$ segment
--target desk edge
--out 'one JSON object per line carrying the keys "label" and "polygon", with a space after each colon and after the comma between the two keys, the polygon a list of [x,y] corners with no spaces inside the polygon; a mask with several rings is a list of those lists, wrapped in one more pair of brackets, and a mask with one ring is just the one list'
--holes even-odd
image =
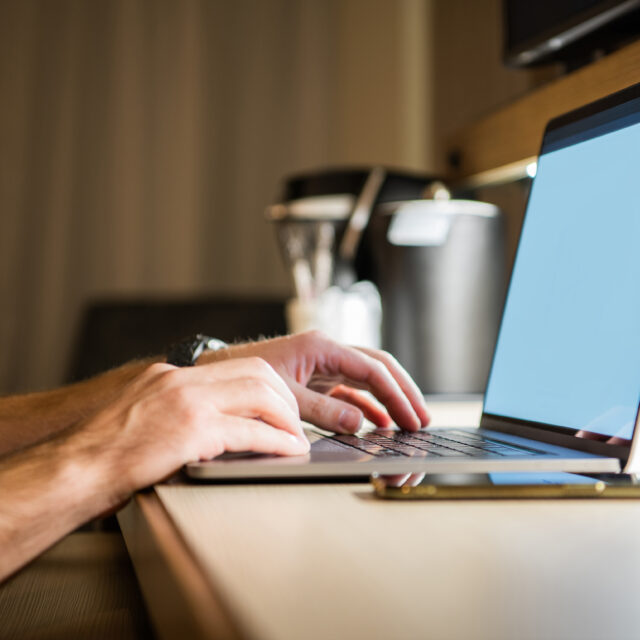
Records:
{"label": "desk edge", "polygon": [[225,607],[219,594],[207,578],[178,531],[155,491],[151,490],[134,496],[128,505],[117,516],[154,628],[160,638],[170,638],[187,637],[197,639],[209,639],[236,640],[246,637],[237,626]]}

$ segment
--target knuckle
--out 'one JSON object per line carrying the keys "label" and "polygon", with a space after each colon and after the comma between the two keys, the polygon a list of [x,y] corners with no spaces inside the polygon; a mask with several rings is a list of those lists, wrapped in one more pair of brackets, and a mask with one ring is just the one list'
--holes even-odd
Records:
{"label": "knuckle", "polygon": [[185,425],[192,425],[196,424],[200,422],[201,413],[196,405],[182,404],[180,408],[180,420],[182,423],[181,428]]}
{"label": "knuckle", "polygon": [[166,386],[173,386],[183,384],[183,371],[178,368],[171,367],[170,369],[164,369],[163,371],[159,371],[158,377],[162,383]]}
{"label": "knuckle", "polygon": [[372,369],[374,370],[377,375],[384,376],[388,373],[388,370],[386,366],[382,362],[378,360],[374,360],[371,364]]}
{"label": "knuckle", "polygon": [[387,366],[378,360],[373,360],[370,364],[370,369],[369,380],[375,379],[379,381],[389,379],[391,376],[390,372]]}
{"label": "knuckle", "polygon": [[183,412],[193,405],[193,399],[194,401],[192,390],[187,384],[180,384],[170,387],[166,392],[166,397],[178,409]]}
{"label": "knuckle", "polygon": [[399,363],[396,357],[395,357],[390,353],[382,350],[377,352],[378,357],[382,362],[388,366],[399,366]]}
{"label": "knuckle", "polygon": [[154,362],[146,367],[144,371],[144,375],[148,377],[156,377],[167,373],[175,370],[175,367],[164,362]]}
{"label": "knuckle", "polygon": [[168,384],[162,390],[162,397],[169,410],[178,414],[181,420],[192,422],[200,415],[203,405],[203,396],[192,385],[188,384],[181,380],[178,384]]}
{"label": "knuckle", "polygon": [[318,329],[312,329],[301,334],[301,338],[306,342],[312,345],[317,345],[327,343],[329,340],[328,336],[322,331]]}
{"label": "knuckle", "polygon": [[272,388],[264,379],[256,377],[246,379],[246,384],[248,393],[255,398],[259,398],[263,400],[272,396],[273,392]]}
{"label": "knuckle", "polygon": [[[319,394],[314,394],[310,396],[307,402],[307,409],[313,417],[317,418],[328,413],[327,399],[323,396]],[[330,403],[329,406],[333,406],[333,403]]]}
{"label": "knuckle", "polygon": [[252,356],[246,360],[248,360],[247,364],[253,372],[262,375],[266,375],[272,371],[271,367],[264,359],[257,356]]}

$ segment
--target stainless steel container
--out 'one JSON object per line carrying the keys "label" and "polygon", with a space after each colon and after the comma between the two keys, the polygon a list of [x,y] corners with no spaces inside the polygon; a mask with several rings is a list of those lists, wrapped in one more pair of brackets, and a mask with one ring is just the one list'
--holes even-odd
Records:
{"label": "stainless steel container", "polygon": [[475,393],[484,391],[504,297],[506,281],[504,227],[501,212],[493,205],[472,201],[450,200],[415,200],[381,205],[375,211],[370,222],[370,236],[376,268],[376,281],[381,292],[383,307],[383,347],[393,353],[412,375],[425,393]]}

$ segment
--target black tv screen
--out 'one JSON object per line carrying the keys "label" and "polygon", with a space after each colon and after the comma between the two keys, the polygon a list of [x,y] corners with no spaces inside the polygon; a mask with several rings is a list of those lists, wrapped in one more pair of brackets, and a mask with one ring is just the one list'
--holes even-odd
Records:
{"label": "black tv screen", "polygon": [[585,61],[597,51],[607,52],[640,35],[640,0],[504,0],[505,62],[511,66],[519,67],[558,61],[575,67]]}

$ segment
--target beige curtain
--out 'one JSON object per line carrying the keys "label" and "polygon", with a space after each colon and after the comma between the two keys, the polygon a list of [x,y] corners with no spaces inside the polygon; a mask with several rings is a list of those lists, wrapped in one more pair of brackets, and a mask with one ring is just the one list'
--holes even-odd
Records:
{"label": "beige curtain", "polygon": [[271,230],[263,220],[263,207],[274,199],[281,177],[294,171],[331,164],[375,163],[423,168],[427,160],[428,126],[423,114],[429,65],[424,51],[428,24],[428,0],[0,0],[0,393],[45,387],[61,381],[82,306],[95,296],[187,295],[220,292],[286,294],[289,286]]}

